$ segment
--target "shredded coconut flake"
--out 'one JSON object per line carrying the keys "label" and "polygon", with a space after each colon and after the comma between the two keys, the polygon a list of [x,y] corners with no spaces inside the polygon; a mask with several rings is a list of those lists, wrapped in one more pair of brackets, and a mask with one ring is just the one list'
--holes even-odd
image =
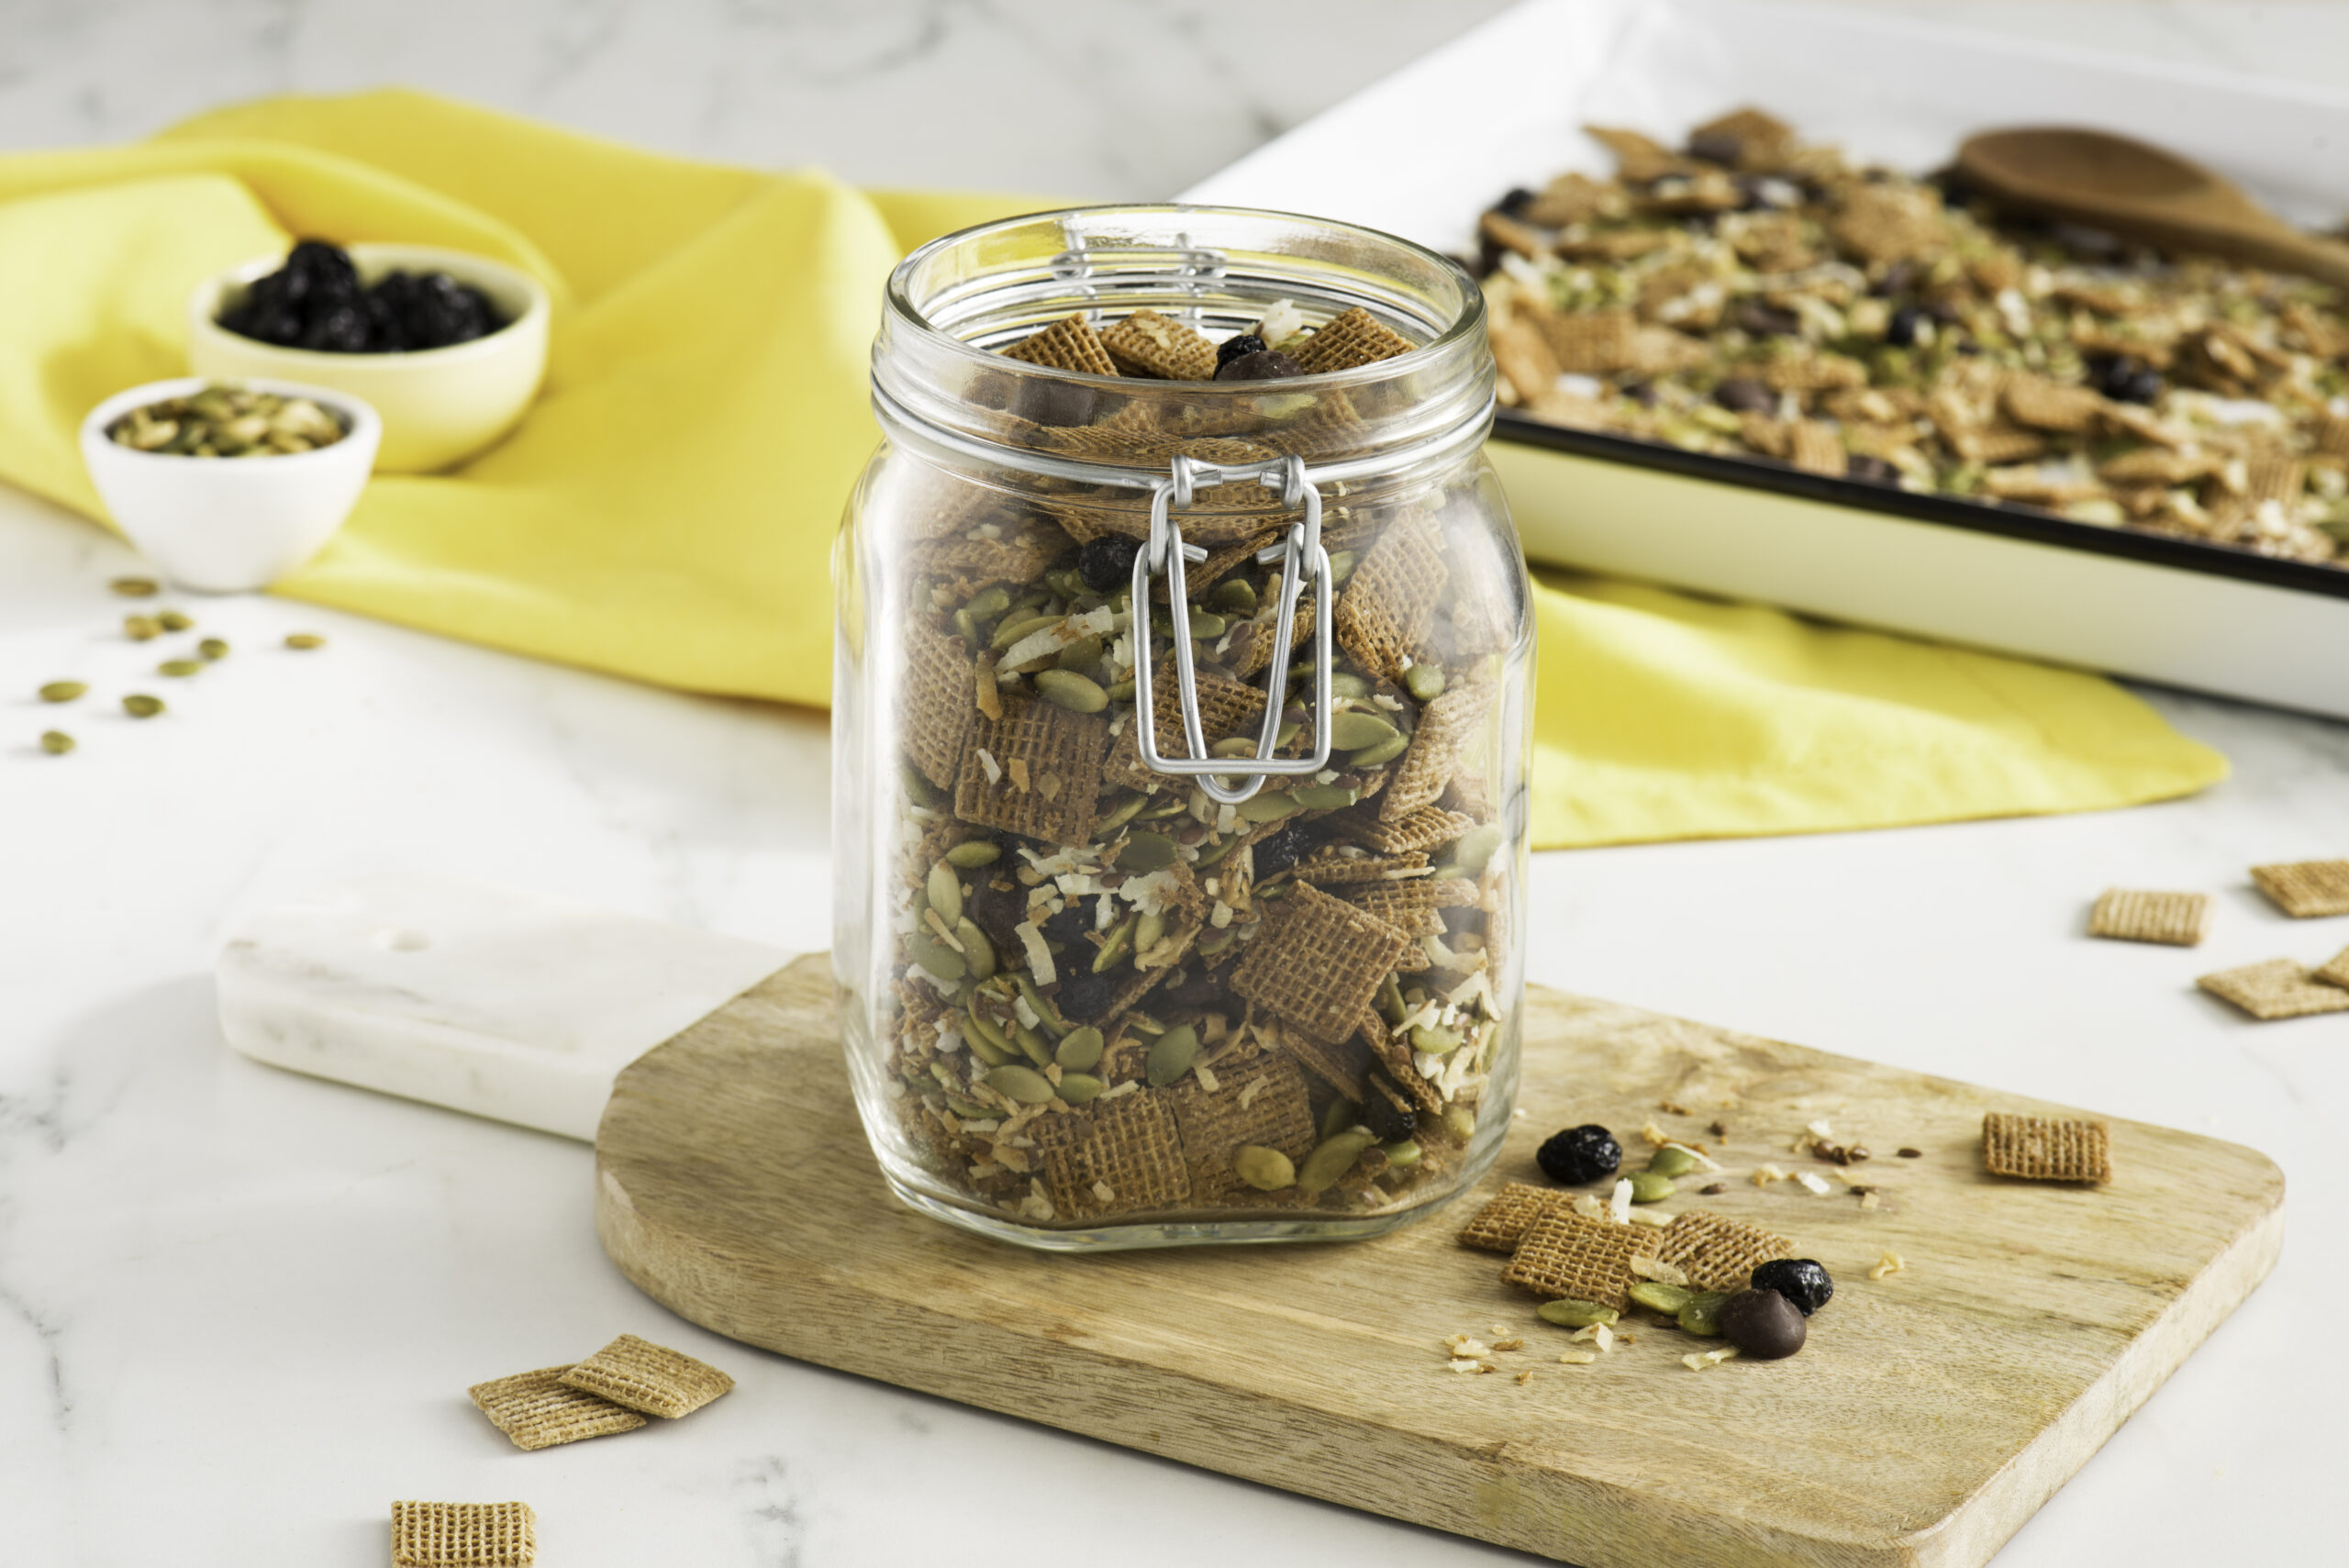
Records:
{"label": "shredded coconut flake", "polygon": [[988,749],[983,747],[974,749],[990,785],[999,784],[1003,776],[1003,769]]}
{"label": "shredded coconut flake", "polygon": [[1629,1216],[1629,1222],[1633,1225],[1661,1229],[1669,1228],[1674,1222],[1675,1216],[1658,1211],[1651,1207],[1639,1207],[1633,1209]]}
{"label": "shredded coconut flake", "polygon": [[1685,1355],[1681,1359],[1682,1364],[1693,1371],[1701,1372],[1729,1360],[1736,1359],[1739,1353],[1734,1348],[1725,1347],[1712,1351]]}
{"label": "shredded coconut flake", "polygon": [[1586,1365],[1594,1363],[1598,1358],[1597,1351],[1585,1350],[1563,1351],[1558,1358],[1560,1363],[1571,1365]]}
{"label": "shredded coconut flake", "polygon": [[1609,1221],[1616,1224],[1627,1224],[1631,1208],[1631,1183],[1627,1179],[1620,1179],[1615,1184],[1609,1198],[1608,1210]]}
{"label": "shredded coconut flake", "polygon": [[1049,948],[1038,926],[1032,920],[1020,922],[1015,929],[1015,934],[1019,937],[1027,954],[1033,978],[1039,986],[1055,984],[1056,973]]}
{"label": "shredded coconut flake", "polygon": [[1831,1184],[1813,1172],[1798,1172],[1794,1179],[1807,1190],[1815,1195],[1824,1195],[1832,1191]]}
{"label": "shredded coconut flake", "polygon": [[1895,1273],[1901,1272],[1906,1268],[1905,1259],[1897,1251],[1885,1248],[1878,1262],[1868,1269],[1867,1275],[1871,1280],[1881,1280]]}
{"label": "shredded coconut flake", "polygon": [[1635,1256],[1630,1260],[1629,1266],[1631,1273],[1646,1279],[1685,1288],[1689,1284],[1688,1275],[1677,1266],[1649,1256]]}

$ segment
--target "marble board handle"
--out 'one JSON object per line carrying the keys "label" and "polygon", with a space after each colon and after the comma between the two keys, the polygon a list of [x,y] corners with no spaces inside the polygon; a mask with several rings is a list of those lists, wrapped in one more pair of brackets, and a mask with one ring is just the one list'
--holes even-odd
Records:
{"label": "marble board handle", "polygon": [[262,1062],[591,1142],[618,1071],[792,962],[793,951],[692,928],[439,874],[402,873],[370,877],[256,916],[230,940],[215,967],[220,1025],[231,1047]]}

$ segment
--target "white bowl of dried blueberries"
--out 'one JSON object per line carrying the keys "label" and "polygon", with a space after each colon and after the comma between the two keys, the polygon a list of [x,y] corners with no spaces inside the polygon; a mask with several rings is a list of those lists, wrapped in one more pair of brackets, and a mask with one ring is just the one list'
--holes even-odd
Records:
{"label": "white bowl of dried blueberries", "polygon": [[101,403],[83,419],[80,448],[95,484],[115,522],[162,575],[184,589],[234,593],[262,587],[315,556],[345,520],[368,480],[382,433],[382,421],[365,401],[330,389],[275,380],[225,382],[191,377],[135,386]]}
{"label": "white bowl of dried blueberries", "polygon": [[377,470],[411,473],[440,470],[476,455],[507,435],[521,418],[539,389],[547,357],[550,306],[544,287],[518,269],[469,253],[410,245],[357,243],[347,248],[303,239],[286,256],[260,259],[206,281],[190,296],[188,325],[189,361],[195,374],[218,378],[277,377],[349,393],[373,405],[384,422]]}

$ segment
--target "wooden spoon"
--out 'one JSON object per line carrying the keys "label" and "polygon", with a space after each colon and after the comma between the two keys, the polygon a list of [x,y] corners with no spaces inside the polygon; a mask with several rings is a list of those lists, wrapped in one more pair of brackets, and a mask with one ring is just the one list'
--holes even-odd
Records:
{"label": "wooden spoon", "polygon": [[2130,138],[2087,129],[2038,127],[1979,133],[1960,147],[1956,167],[1965,180],[2002,203],[2049,217],[2073,220],[2175,250],[2215,254],[2349,288],[2349,247],[2315,239],[2273,215],[2227,179],[2187,159]]}

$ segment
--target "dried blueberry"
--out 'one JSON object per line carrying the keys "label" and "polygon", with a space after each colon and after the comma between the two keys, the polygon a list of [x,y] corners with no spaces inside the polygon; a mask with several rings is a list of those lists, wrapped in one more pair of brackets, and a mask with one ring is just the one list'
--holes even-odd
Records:
{"label": "dried blueberry", "polygon": [[997,948],[1015,954],[1024,951],[1015,928],[1026,920],[1027,894],[1015,884],[1008,888],[997,889],[995,877],[982,875],[965,906],[966,912]]}
{"label": "dried blueberry", "polygon": [[1653,384],[1644,381],[1633,380],[1619,384],[1618,391],[1624,396],[1644,407],[1654,407],[1659,398]]}
{"label": "dried blueberry", "polygon": [[1794,336],[1800,332],[1801,319],[1792,309],[1768,305],[1753,298],[1738,301],[1731,312],[1731,323],[1754,336]]}
{"label": "dried blueberry", "polygon": [[345,304],[354,301],[361,291],[354,265],[346,252],[327,241],[300,240],[289,253],[282,273],[287,298],[308,306]]}
{"label": "dried blueberry", "polygon": [[1806,1259],[1781,1259],[1763,1263],[1753,1272],[1750,1283],[1754,1290],[1774,1291],[1783,1296],[1806,1318],[1828,1303],[1833,1294],[1833,1284],[1826,1270],[1817,1261]]}
{"label": "dried blueberry", "polygon": [[1564,1184],[1584,1184],[1614,1173],[1621,1165],[1622,1152],[1620,1144],[1605,1126],[1588,1124],[1555,1133],[1540,1147],[1536,1161],[1544,1174]]}
{"label": "dried blueberry", "polygon": [[1734,132],[1716,130],[1692,136],[1687,145],[1686,151],[1689,157],[1731,168],[1739,163],[1742,155],[1743,139]]}
{"label": "dried blueberry", "polygon": [[1900,477],[1899,471],[1884,458],[1865,454],[1853,454],[1847,457],[1845,473],[1847,477],[1866,482],[1897,485]]}
{"label": "dried blueberry", "polygon": [[356,303],[337,303],[311,315],[299,346],[306,350],[340,352],[364,352],[369,347],[368,323],[364,309]]}
{"label": "dried blueberry", "polygon": [[1119,535],[1103,535],[1086,542],[1078,551],[1076,570],[1085,586],[1097,593],[1108,595],[1130,584],[1132,567],[1140,548],[1137,541]]}
{"label": "dried blueberry", "polygon": [[2150,405],[2158,399],[2163,389],[2162,377],[2143,361],[2129,355],[2115,355],[2095,366],[2095,386],[2103,395],[2115,401]]}
{"label": "dried blueberry", "polygon": [[[1041,924],[1041,930],[1047,940],[1073,951],[1084,947],[1084,935],[1095,928],[1091,912],[1082,900],[1072,900]],[[1080,957],[1088,954],[1091,950],[1085,947]]]}
{"label": "dried blueberry", "polygon": [[1416,1113],[1406,1105],[1397,1104],[1401,1096],[1382,1080],[1374,1080],[1371,1092],[1362,1103],[1361,1113],[1364,1124],[1383,1142],[1395,1142],[1412,1138],[1418,1129]]}
{"label": "dried blueberry", "polygon": [[1214,379],[1222,381],[1279,379],[1304,375],[1307,372],[1292,357],[1266,348],[1241,355],[1219,367]]}
{"label": "dried blueberry", "polygon": [[1496,206],[1495,210],[1508,217],[1517,218],[1536,198],[1535,192],[1524,187],[1515,187],[1506,193]]}
{"label": "dried blueberry", "polygon": [[1114,996],[1116,982],[1111,977],[1081,971],[1061,977],[1052,1000],[1064,1018],[1080,1022],[1095,1020],[1107,1012]]}
{"label": "dried blueberry", "polygon": [[1923,314],[1914,305],[1902,305],[1891,313],[1886,328],[1883,339],[1887,345],[1906,348],[1916,344]]}
{"label": "dried blueberry", "polygon": [[1719,1307],[1718,1321],[1722,1336],[1743,1355],[1756,1360],[1776,1360],[1790,1356],[1802,1349],[1808,1336],[1805,1317],[1783,1295],[1769,1289],[1747,1289],[1733,1295]]}
{"label": "dried blueberry", "polygon": [[1240,333],[1220,343],[1217,349],[1217,367],[1219,371],[1232,361],[1248,354],[1264,351],[1269,347],[1262,337],[1252,333]]}
{"label": "dried blueberry", "polygon": [[1714,401],[1724,408],[1738,412],[1769,413],[1776,409],[1777,400],[1776,395],[1762,382],[1745,377],[1733,377],[1720,382],[1713,393]]}
{"label": "dried blueberry", "polygon": [[1260,882],[1287,869],[1313,851],[1316,841],[1300,824],[1289,823],[1255,843],[1251,851],[1254,877]]}

